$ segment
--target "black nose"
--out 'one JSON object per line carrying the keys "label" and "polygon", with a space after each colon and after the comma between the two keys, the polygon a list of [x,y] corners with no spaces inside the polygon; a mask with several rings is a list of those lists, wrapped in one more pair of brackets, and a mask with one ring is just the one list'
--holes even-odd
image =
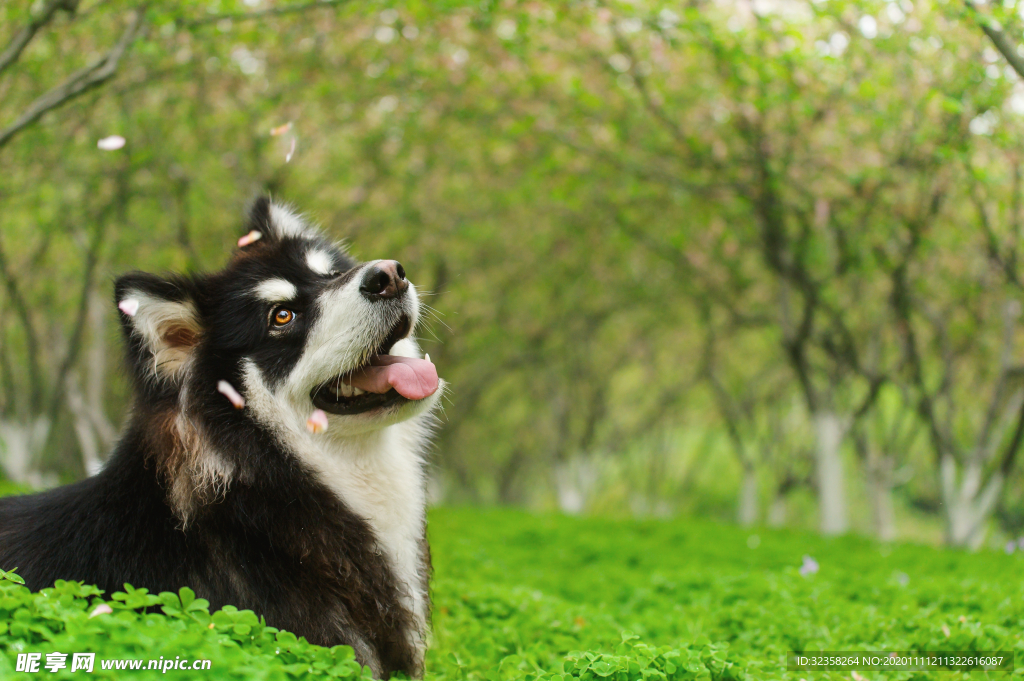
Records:
{"label": "black nose", "polygon": [[387,299],[395,298],[403,295],[408,288],[409,284],[405,277],[405,270],[399,262],[392,260],[386,260],[377,263],[367,269],[362,278],[360,290],[364,296],[372,300]]}

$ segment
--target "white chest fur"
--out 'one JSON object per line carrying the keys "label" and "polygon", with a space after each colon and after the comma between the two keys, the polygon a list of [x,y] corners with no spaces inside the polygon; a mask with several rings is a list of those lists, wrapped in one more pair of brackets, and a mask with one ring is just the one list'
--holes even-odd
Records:
{"label": "white chest fur", "polygon": [[413,613],[416,626],[414,645],[421,650],[425,634],[427,595],[424,591],[425,578],[421,553],[425,518],[425,488],[423,464],[418,445],[418,428],[415,420],[394,425],[372,435],[341,446],[322,446],[316,461],[309,460],[309,450],[300,455],[320,473],[322,481],[354,512],[370,525],[398,580],[402,602]]}
{"label": "white chest fur", "polygon": [[417,653],[420,664],[426,648],[427,595],[421,553],[425,519],[425,493],[424,464],[421,451],[428,431],[425,421],[430,418],[429,411],[392,425],[360,434],[346,434],[343,429],[329,428],[326,433],[314,435],[306,430],[305,421],[307,414],[296,409],[292,401],[276,396],[267,389],[254,365],[247,362],[244,374],[248,405],[262,422],[271,427],[294,454],[318,476],[322,483],[332,490],[345,505],[369,524],[395,576],[402,604],[413,614],[414,626],[408,634],[410,644]]}

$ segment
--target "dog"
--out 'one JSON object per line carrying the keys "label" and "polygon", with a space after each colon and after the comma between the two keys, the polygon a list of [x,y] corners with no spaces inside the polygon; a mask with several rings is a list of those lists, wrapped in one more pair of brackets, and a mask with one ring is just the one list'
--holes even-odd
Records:
{"label": "dog", "polygon": [[118,443],[101,472],[86,480],[40,493],[0,499],[0,566],[18,570],[33,591],[53,584],[56,579],[80,580],[112,593],[127,583],[159,593],[188,585],[214,609],[229,604],[258,613],[270,624],[325,646],[347,644],[378,679],[398,672],[420,677],[428,638],[430,559],[425,520],[425,455],[444,385],[411,336],[420,314],[417,292],[396,260],[357,262],[290,208],[263,198],[253,203],[239,247],[224,270],[206,275],[160,277],[136,271],[120,277],[114,285],[133,389],[131,413]]}

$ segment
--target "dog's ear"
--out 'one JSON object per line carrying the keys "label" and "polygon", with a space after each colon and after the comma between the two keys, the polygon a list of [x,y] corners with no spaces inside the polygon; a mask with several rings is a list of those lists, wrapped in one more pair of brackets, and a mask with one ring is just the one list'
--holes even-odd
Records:
{"label": "dog's ear", "polygon": [[302,217],[286,206],[278,203],[273,203],[269,197],[260,196],[250,205],[245,231],[238,241],[240,252],[258,251],[261,247],[279,242],[289,238],[308,238],[317,234],[316,230],[308,224]]}
{"label": "dog's ear", "polygon": [[120,321],[128,343],[130,360],[138,377],[175,382],[180,379],[203,335],[200,317],[196,307],[197,285],[195,281],[181,278],[165,279],[150,274],[135,272],[120,277],[115,284],[116,303],[120,313]]}

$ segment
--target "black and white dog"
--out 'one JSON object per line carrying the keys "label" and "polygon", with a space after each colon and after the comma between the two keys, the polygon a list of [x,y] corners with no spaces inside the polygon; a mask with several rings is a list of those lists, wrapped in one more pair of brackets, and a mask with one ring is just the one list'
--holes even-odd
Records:
{"label": "black and white dog", "polygon": [[420,312],[416,291],[397,261],[356,262],[290,210],[261,198],[252,209],[246,235],[226,269],[211,275],[163,278],[143,273],[126,274],[115,284],[134,392],[133,409],[120,441],[104,469],[92,478],[44,493],[0,499],[0,568],[17,567],[31,589],[44,588],[58,579],[82,580],[111,593],[127,582],[155,593],[188,585],[215,607],[230,604],[264,615],[268,623],[323,645],[349,644],[377,678],[396,672],[421,675],[428,633],[430,558],[425,535],[424,449],[442,389],[435,369],[410,336]]}

